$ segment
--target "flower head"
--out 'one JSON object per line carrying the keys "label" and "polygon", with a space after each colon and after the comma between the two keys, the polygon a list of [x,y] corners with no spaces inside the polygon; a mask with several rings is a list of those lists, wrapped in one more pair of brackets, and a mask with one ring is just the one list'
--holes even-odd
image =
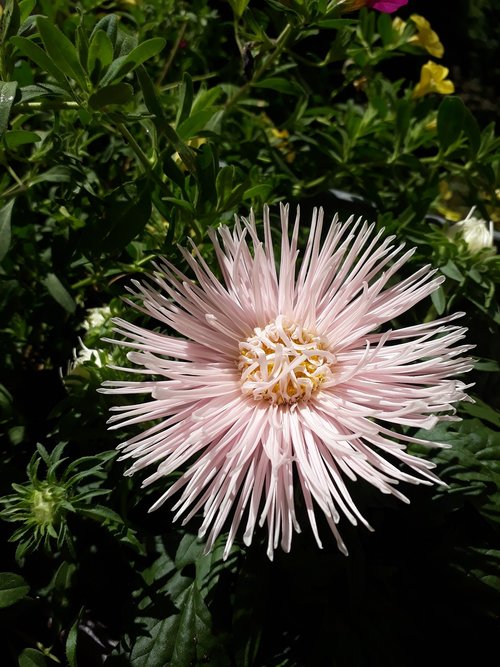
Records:
{"label": "flower head", "polygon": [[413,98],[418,98],[433,92],[445,95],[454,93],[454,86],[453,82],[447,79],[449,69],[431,61],[429,61],[421,67],[421,77],[419,82],[414,89],[413,94]]}
{"label": "flower head", "polygon": [[409,19],[413,22],[417,29],[417,33],[411,37],[408,41],[426,50],[434,57],[441,58],[444,53],[444,48],[436,32],[432,30],[430,23],[423,17],[416,14],[412,14]]}
{"label": "flower head", "polygon": [[473,253],[477,253],[494,248],[493,225],[491,220],[488,224],[485,220],[473,217],[475,206],[464,219],[451,226],[447,234],[452,238],[462,238],[465,242],[469,250]]}
{"label": "flower head", "polygon": [[398,272],[413,253],[360,220],[341,224],[336,218],[324,230],[322,210],[314,212],[304,254],[298,253],[299,213],[290,236],[288,206],[281,206],[281,257],[275,256],[269,210],[264,209],[263,240],[253,216],[237,220],[233,229],[223,226],[211,235],[223,280],[218,279],[195,248],[182,254],[196,276],[196,283],[164,259],[149,284],[134,282],[140,310],[157,321],[163,330],[150,330],[116,318],[116,331],[127,338],[117,342],[129,348],[128,358],[147,379],[106,382],[105,393],[150,395],[150,401],[112,408],[112,429],[154,420],[155,424],[120,445],[124,458],[134,459],[129,474],[156,464],[156,469],[144,482],[145,486],[187,466],[182,476],[165,490],[152,509],[179,493],[174,509],[186,521],[202,510],[201,538],[207,535],[207,550],[228,524],[227,555],[241,524],[244,542],[249,545],[257,525],[267,523],[269,557],[280,542],[285,552],[290,549],[293,530],[299,531],[296,504],[304,508],[317,542],[321,546],[315,512],[323,512],[342,552],[348,552],[336,526],[343,514],[351,523],[369,525],[351,498],[345,479],[362,478],[383,492],[407,500],[396,487],[401,482],[436,483],[432,462],[406,453],[407,443],[429,443],[392,430],[395,424],[431,429],[440,419],[455,419],[452,404],[465,398],[466,385],[452,376],[470,369],[470,360],[459,356],[471,346],[455,344],[463,338],[465,329],[448,324],[455,316],[393,330],[380,328],[435,291],[443,280],[427,265],[400,282],[394,282]]}

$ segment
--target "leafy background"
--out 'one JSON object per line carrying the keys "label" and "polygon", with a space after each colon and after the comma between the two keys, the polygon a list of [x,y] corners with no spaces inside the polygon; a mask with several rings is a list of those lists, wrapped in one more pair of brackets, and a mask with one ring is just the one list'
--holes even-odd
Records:
{"label": "leafy background", "polygon": [[[397,13],[407,26],[397,31],[391,16],[367,9],[347,14],[336,0],[199,0],[15,1],[5,3],[0,22],[0,342],[2,353],[0,420],[2,427],[0,614],[2,664],[35,667],[54,664],[153,667],[202,665],[260,667],[452,664],[479,664],[496,651],[500,608],[500,414],[497,289],[500,263],[493,251],[473,252],[464,240],[450,238],[446,231],[474,205],[478,216],[500,222],[499,190],[500,144],[495,129],[499,10],[484,0],[462,0],[449,4],[415,0]],[[184,267],[176,244],[191,237],[209,263],[214,261],[206,230],[241,213],[283,200],[300,203],[305,221],[314,206],[323,205],[328,213],[364,215],[418,248],[407,272],[431,261],[449,279],[433,298],[397,323],[405,324],[464,309],[469,341],[476,344],[475,403],[462,406],[462,421],[417,434],[423,438],[451,442],[453,448],[434,455],[444,486],[433,490],[410,487],[411,506],[402,506],[357,483],[352,491],[376,532],[372,534],[342,526],[351,556],[340,556],[323,526],[324,550],[319,552],[307,532],[295,538],[292,553],[267,561],[260,533],[251,549],[238,544],[223,563],[220,545],[207,557],[195,537],[196,519],[185,529],[172,523],[168,507],[152,515],[146,511],[161,487],[140,490],[140,479],[125,478],[113,449],[125,436],[106,429],[109,402],[96,391],[103,380],[117,376],[106,365],[124,363],[122,353],[103,342],[114,314],[138,318],[120,301],[131,279],[142,277],[158,254]],[[455,95],[428,94],[414,99],[413,90],[430,55],[413,41],[412,11],[427,17],[445,45],[444,62],[456,87]]]}

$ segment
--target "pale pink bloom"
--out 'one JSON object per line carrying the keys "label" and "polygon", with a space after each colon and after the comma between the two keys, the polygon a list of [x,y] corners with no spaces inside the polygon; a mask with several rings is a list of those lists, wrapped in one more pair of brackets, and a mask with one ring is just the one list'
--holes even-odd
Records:
{"label": "pale pink bloom", "polygon": [[188,465],[186,471],[159,497],[152,510],[180,491],[174,510],[184,523],[201,511],[204,517],[199,533],[209,549],[226,525],[229,531],[224,555],[229,552],[241,523],[244,542],[249,545],[257,525],[267,524],[269,558],[280,543],[285,552],[290,549],[293,531],[299,531],[294,503],[304,505],[318,546],[322,546],[314,514],[321,509],[343,554],[348,552],[336,526],[341,516],[371,528],[354,503],[344,480],[362,478],[383,492],[408,501],[396,487],[401,482],[429,484],[440,481],[432,472],[433,462],[406,453],[408,442],[429,446],[429,442],[393,431],[394,424],[430,429],[440,420],[455,420],[453,404],[466,398],[464,383],[451,377],[471,369],[471,359],[459,357],[472,346],[460,344],[466,329],[448,324],[460,314],[398,329],[379,330],[437,289],[444,279],[427,265],[399,283],[394,278],[413,253],[363,221],[333,222],[324,230],[322,209],[314,212],[305,252],[298,251],[299,213],[289,236],[288,206],[281,206],[281,253],[277,267],[268,208],[264,210],[263,241],[253,218],[237,220],[232,230],[224,226],[210,233],[223,278],[220,282],[195,247],[182,253],[196,277],[196,282],[162,259],[150,284],[133,281],[142,312],[156,320],[160,330],[152,331],[119,319],[114,320],[117,333],[127,338],[117,343],[131,349],[127,357],[138,368],[125,370],[152,377],[150,381],[106,381],[106,393],[151,395],[151,400],[113,408],[112,429],[159,419],[154,425],[120,445],[124,458],[134,459],[128,475],[154,464],[157,468],[142,484],[149,485]]}

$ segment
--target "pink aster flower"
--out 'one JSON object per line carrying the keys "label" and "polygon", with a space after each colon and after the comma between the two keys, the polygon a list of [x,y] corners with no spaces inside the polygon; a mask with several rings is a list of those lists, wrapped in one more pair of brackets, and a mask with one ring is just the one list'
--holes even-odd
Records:
{"label": "pink aster flower", "polygon": [[466,330],[449,324],[457,315],[400,329],[380,329],[433,292],[445,280],[427,265],[399,283],[394,278],[413,253],[360,220],[341,224],[336,218],[324,230],[322,209],[314,212],[304,254],[298,251],[299,223],[298,211],[290,238],[288,206],[281,206],[281,257],[275,257],[269,211],[264,209],[263,241],[253,216],[237,220],[232,230],[224,226],[210,233],[222,276],[221,282],[195,248],[182,251],[197,280],[193,281],[164,259],[149,283],[134,282],[140,310],[157,322],[158,330],[147,329],[116,318],[116,332],[126,338],[117,342],[131,349],[127,357],[137,368],[129,370],[152,379],[106,382],[105,393],[150,395],[150,400],[113,408],[112,429],[154,420],[155,424],[120,445],[124,457],[134,460],[128,474],[156,465],[143,484],[148,485],[184,468],[182,476],[170,484],[151,509],[156,509],[174,494],[180,494],[173,508],[186,522],[201,511],[203,519],[199,533],[210,549],[220,532],[227,526],[226,557],[241,525],[244,543],[250,544],[257,525],[267,524],[269,558],[280,543],[285,552],[290,549],[293,531],[299,531],[295,503],[303,505],[318,546],[322,546],[315,513],[323,512],[341,551],[348,554],[337,527],[342,514],[353,524],[360,522],[369,527],[350,495],[344,479],[364,479],[384,493],[408,500],[396,487],[401,482],[430,484],[439,480],[431,471],[433,463],[406,453],[407,443],[430,443],[393,430],[394,424],[429,429],[442,419],[455,420],[453,404],[466,398],[464,383],[452,377],[471,369],[470,359],[459,356],[472,346],[460,344]]}

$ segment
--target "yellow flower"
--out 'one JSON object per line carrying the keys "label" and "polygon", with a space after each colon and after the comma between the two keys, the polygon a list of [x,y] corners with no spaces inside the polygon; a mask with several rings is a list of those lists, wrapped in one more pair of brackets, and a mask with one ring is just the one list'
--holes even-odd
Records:
{"label": "yellow flower", "polygon": [[444,52],[444,48],[436,32],[432,30],[429,22],[423,17],[416,14],[411,14],[410,19],[415,25],[417,29],[417,33],[411,37],[408,41],[428,51],[433,57],[441,58]]}
{"label": "yellow flower", "polygon": [[420,80],[413,92],[413,98],[418,98],[433,92],[445,95],[450,94],[454,92],[454,83],[446,78],[450,69],[428,60],[428,62],[422,66]]}
{"label": "yellow flower", "polygon": [[392,23],[392,27],[395,32],[399,35],[402,36],[404,32],[407,25],[407,23],[402,19],[398,16],[397,16],[393,19]]}
{"label": "yellow flower", "polygon": [[289,136],[289,132],[285,129],[286,130],[279,130],[275,127],[273,127],[268,130],[268,135],[271,141],[271,145],[275,146],[280,152],[284,155],[286,162],[291,163],[295,160],[296,154],[290,146],[288,140]]}

